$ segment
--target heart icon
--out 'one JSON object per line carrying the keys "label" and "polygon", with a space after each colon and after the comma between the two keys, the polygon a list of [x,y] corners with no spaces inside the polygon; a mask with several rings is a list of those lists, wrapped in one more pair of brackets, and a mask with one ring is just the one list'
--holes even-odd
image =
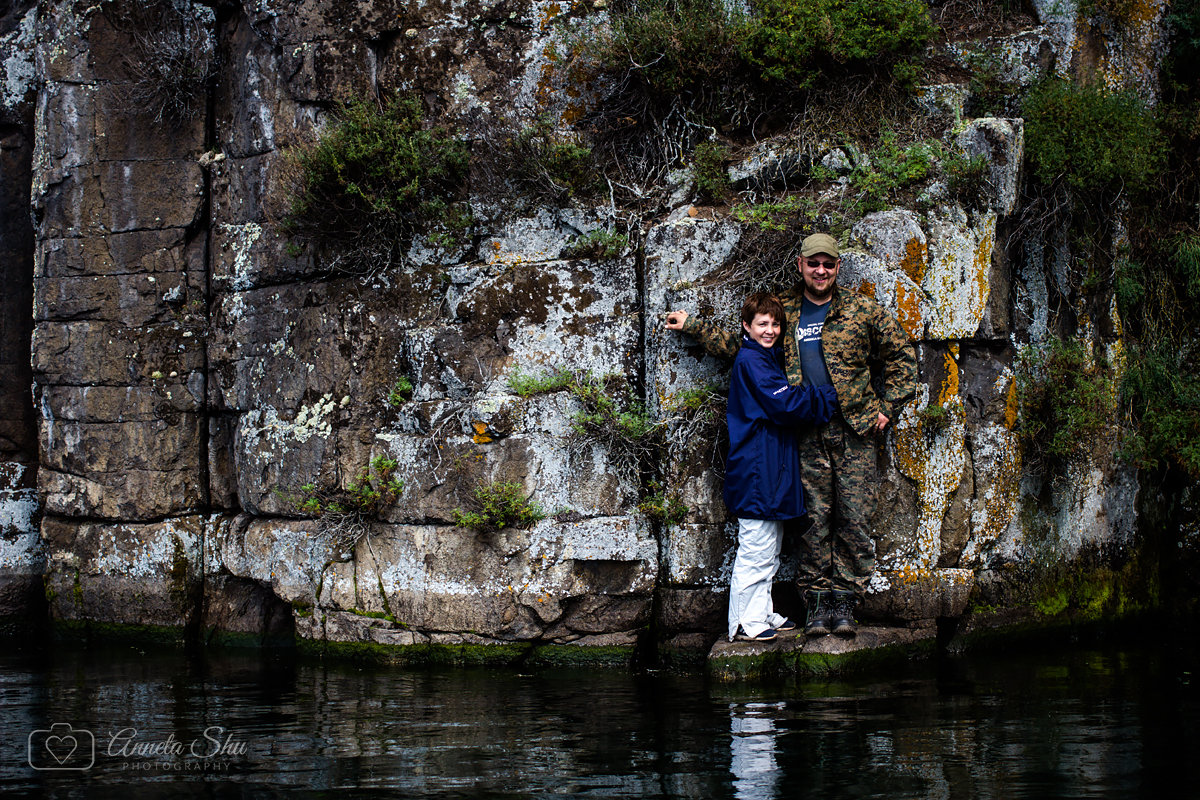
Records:
{"label": "heart icon", "polygon": [[78,747],[78,743],[75,737],[71,735],[65,736],[51,736],[47,737],[45,744],[46,749],[57,762],[61,765],[71,758]]}

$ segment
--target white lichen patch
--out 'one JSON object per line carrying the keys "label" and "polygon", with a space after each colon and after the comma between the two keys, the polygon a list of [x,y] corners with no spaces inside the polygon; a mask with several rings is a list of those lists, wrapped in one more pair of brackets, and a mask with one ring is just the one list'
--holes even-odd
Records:
{"label": "white lichen patch", "polygon": [[40,507],[36,489],[25,487],[32,469],[29,465],[13,462],[2,462],[0,466],[0,571],[18,574],[40,574],[44,571],[45,552],[36,523],[37,515]]}
{"label": "white lichen patch", "polygon": [[574,239],[605,227],[606,219],[603,210],[553,209],[542,207],[533,217],[521,217],[505,222],[500,231],[482,241],[478,250],[488,265],[518,265],[554,261],[560,258],[562,252]]}
{"label": "white lichen patch", "polygon": [[741,236],[738,224],[685,218],[657,225],[648,232],[645,245],[645,303],[648,313],[643,321],[650,411],[659,415],[666,400],[682,391],[705,386],[728,384],[728,365],[710,356],[697,361],[693,340],[677,332],[665,330],[666,312],[681,309],[696,313],[702,304],[713,308],[712,320],[721,326],[735,326],[742,298],[740,288],[730,281],[718,281],[713,278],[731,257]]}
{"label": "white lichen patch", "polygon": [[275,594],[286,602],[298,602],[313,605],[317,603],[322,574],[336,554],[332,553],[326,541],[316,534],[316,523],[280,520],[255,520],[243,531],[228,518],[214,520],[211,544],[206,553],[206,572],[213,573],[224,569],[237,576],[251,578],[270,585]]}
{"label": "white lichen patch", "polygon": [[[1024,258],[1019,260],[1018,273],[1018,280],[1015,284],[1016,298],[1014,305],[1014,314],[1022,317],[1029,342],[1035,344],[1047,341],[1049,328],[1049,289],[1046,279],[1043,249],[1027,248]],[[1013,341],[1014,346],[1020,346],[1014,330]]]}
{"label": "white lichen patch", "polygon": [[917,100],[923,110],[930,115],[943,115],[949,117],[956,125],[962,118],[966,101],[970,94],[969,88],[962,84],[936,84],[921,87]]}
{"label": "white lichen patch", "polygon": [[291,421],[282,419],[277,409],[269,405],[248,411],[242,419],[242,430],[247,438],[256,442],[265,442],[273,448],[280,447],[285,448],[291,444],[301,444],[316,436],[327,439],[332,431],[332,422],[328,417],[339,407],[331,393],[326,393],[314,404],[302,406]]}
{"label": "white lichen patch", "polygon": [[1018,510],[1020,471],[1020,449],[1017,436],[1009,426],[985,422],[972,434],[972,451],[975,485],[975,498],[971,514],[971,534],[960,557],[960,564],[970,567],[984,567],[988,555],[1010,528]]}
{"label": "white lichen patch", "polygon": [[253,247],[263,235],[263,227],[259,224],[254,222],[239,223],[221,223],[217,226],[224,231],[228,239],[223,244],[233,249],[232,270],[230,285],[234,291],[243,291],[253,287],[255,272],[252,253]]}
{"label": "white lichen patch", "polygon": [[[354,563],[334,565],[327,574],[328,602],[335,608],[380,612],[390,607],[395,612],[406,609],[406,624],[437,630],[455,630],[447,624],[470,608],[474,616],[473,630],[495,629],[501,622],[485,618],[491,601],[514,602],[531,608],[546,623],[561,615],[560,601],[586,593],[651,593],[657,572],[657,544],[646,522],[632,517],[604,517],[566,524],[545,520],[528,531],[505,529],[482,541],[477,533],[463,529],[429,526],[386,526],[359,547]],[[620,571],[629,581],[623,585],[590,586],[575,566],[580,562],[633,564],[633,571]]]}
{"label": "white lichen patch", "polygon": [[593,100],[593,92],[574,77],[569,69],[571,48],[570,36],[587,38],[595,35],[595,29],[608,24],[608,13],[603,12],[584,15],[566,14],[572,5],[556,0],[534,0],[528,13],[533,23],[533,32],[519,62],[524,68],[513,81],[512,106],[522,118],[530,119],[542,113],[549,113],[570,123],[578,119]]}
{"label": "white lichen patch", "polygon": [[1072,466],[1067,480],[1056,493],[1056,504],[1059,510],[1054,520],[1058,553],[1065,557],[1073,556],[1088,545],[1101,543],[1114,544],[1130,541],[1136,534],[1136,510],[1139,487],[1136,471],[1123,465],[1091,466]]}
{"label": "white lichen patch", "polygon": [[36,88],[37,82],[34,45],[36,40],[35,28],[37,9],[32,7],[22,18],[17,27],[0,38],[0,54],[5,54],[4,60],[0,62],[0,102],[5,108],[12,109],[26,98],[30,91]]}
{"label": "white lichen patch", "polygon": [[158,584],[167,581],[179,558],[184,559],[190,572],[200,562],[202,536],[192,526],[179,521],[169,520],[151,525],[114,525],[96,526],[96,553],[89,567],[89,574],[139,579]]}
{"label": "white lichen patch", "polygon": [[934,339],[951,339],[970,338],[977,332],[989,298],[991,262],[995,240],[996,214],[990,211],[975,225],[970,224],[961,208],[952,207],[929,217],[929,263],[921,284],[928,300],[922,303],[922,314],[928,323],[927,336]]}
{"label": "white lichen patch", "polygon": [[671,585],[683,585],[704,586],[727,589],[736,552],[737,522],[718,526],[714,525],[686,523],[672,527],[663,538],[663,578]]}

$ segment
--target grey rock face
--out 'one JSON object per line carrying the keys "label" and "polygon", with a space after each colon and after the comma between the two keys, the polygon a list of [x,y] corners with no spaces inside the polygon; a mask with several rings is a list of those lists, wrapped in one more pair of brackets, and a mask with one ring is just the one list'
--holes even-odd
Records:
{"label": "grey rock face", "polygon": [[[309,141],[332,123],[335,104],[366,94],[421,90],[427,107],[465,137],[548,110],[564,121],[580,118],[590,97],[561,64],[562,28],[603,24],[603,16],[543,2],[500,5],[268,0],[194,8],[198,36],[213,44],[221,70],[196,116],[166,125],[128,102],[135,32],[110,4],[24,3],[0,20],[0,204],[0,258],[6,290],[0,308],[0,617],[29,607],[44,581],[55,619],[190,628],[211,637],[266,642],[291,637],[391,644],[540,642],[630,646],[649,624],[674,646],[706,647],[721,629],[736,530],[721,501],[724,434],[719,400],[706,418],[680,404],[697,389],[725,390],[728,366],[662,325],[664,312],[683,307],[737,330],[743,225],[718,209],[623,216],[618,207],[518,208],[487,196],[470,199],[476,218],[466,240],[445,251],[428,235],[403,243],[404,263],[359,276],[332,271],[323,253],[293,246],[279,231],[287,148]],[[926,93],[948,123],[943,146],[987,161],[987,185],[965,201],[928,186],[920,209],[891,208],[856,219],[846,232],[841,284],[874,298],[896,317],[920,354],[918,398],[895,420],[880,449],[880,504],[873,520],[880,568],[863,611],[926,632],[934,618],[961,615],[976,578],[995,562],[1033,558],[1019,510],[1039,489],[1023,472],[1015,431],[1014,352],[1050,335],[1049,294],[1067,285],[1068,243],[1004,241],[1019,199],[1024,125],[1018,118],[962,119],[970,101],[961,85]],[[1081,467],[1041,542],[1064,558],[1091,544],[1129,540],[1138,478],[1105,462]],[[567,386],[520,397],[512,380],[567,370],[627,387],[661,437],[652,456],[635,465],[575,430],[585,403]],[[812,164],[845,174],[864,154],[779,138],[759,143],[733,171],[737,188],[760,193],[796,188]],[[339,542],[305,498],[345,494],[373,464],[392,462],[402,489],[365,519],[363,536]],[[546,512],[534,525],[484,533],[454,525],[481,485],[512,482]],[[1012,81],[1066,67],[1069,25],[1060,18],[996,46]],[[631,241],[620,257],[598,262],[568,257],[579,236],[619,228]],[[689,181],[675,174],[673,196],[682,203]]]}

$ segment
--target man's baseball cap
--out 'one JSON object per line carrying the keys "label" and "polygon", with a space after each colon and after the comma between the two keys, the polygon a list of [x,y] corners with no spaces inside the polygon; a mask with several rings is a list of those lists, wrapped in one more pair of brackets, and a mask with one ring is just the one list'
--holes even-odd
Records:
{"label": "man's baseball cap", "polygon": [[815,233],[805,238],[802,242],[801,256],[808,258],[819,253],[824,253],[835,257],[839,256],[839,253],[837,241],[831,235],[824,233]]}

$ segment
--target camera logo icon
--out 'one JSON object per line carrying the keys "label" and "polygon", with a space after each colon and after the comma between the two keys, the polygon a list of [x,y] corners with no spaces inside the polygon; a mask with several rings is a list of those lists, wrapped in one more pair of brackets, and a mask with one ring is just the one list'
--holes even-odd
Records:
{"label": "camera logo icon", "polygon": [[95,740],[91,731],[64,723],[54,723],[50,728],[31,732],[28,738],[28,763],[34,770],[66,770],[83,771],[91,768],[95,762]]}

